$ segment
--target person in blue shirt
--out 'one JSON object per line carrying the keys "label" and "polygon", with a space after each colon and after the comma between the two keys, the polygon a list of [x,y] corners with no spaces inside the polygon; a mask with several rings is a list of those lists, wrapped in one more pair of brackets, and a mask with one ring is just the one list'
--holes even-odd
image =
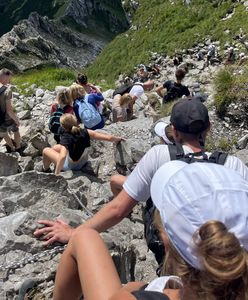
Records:
{"label": "person in blue shirt", "polygon": [[73,101],[73,107],[75,115],[79,123],[84,123],[82,119],[80,118],[79,113],[79,105],[77,101],[75,100],[80,100],[85,98],[87,95],[87,102],[91,104],[93,106],[100,116],[99,119],[101,121],[92,127],[90,127],[84,124],[85,128],[93,130],[100,129],[104,127],[105,123],[103,118],[99,111],[99,107],[101,103],[104,99],[103,96],[98,88],[96,88],[96,93],[94,93],[86,94],[85,88],[78,84],[74,84],[69,87],[70,94]]}

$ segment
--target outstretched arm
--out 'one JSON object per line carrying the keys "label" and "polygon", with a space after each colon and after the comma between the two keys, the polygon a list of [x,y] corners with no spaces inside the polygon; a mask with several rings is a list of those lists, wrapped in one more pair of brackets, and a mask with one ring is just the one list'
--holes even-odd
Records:
{"label": "outstretched arm", "polygon": [[156,93],[161,97],[163,97],[164,96],[162,90],[163,92],[164,88],[163,85],[160,86],[156,88]]}
{"label": "outstretched arm", "polygon": [[90,137],[91,138],[104,141],[115,142],[119,142],[123,140],[125,140],[121,137],[119,137],[108,134],[103,133],[92,130],[87,129],[88,133]]}

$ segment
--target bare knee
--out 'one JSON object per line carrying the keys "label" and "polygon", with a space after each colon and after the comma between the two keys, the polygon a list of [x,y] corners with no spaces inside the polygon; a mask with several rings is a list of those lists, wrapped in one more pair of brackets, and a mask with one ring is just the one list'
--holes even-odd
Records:
{"label": "bare knee", "polygon": [[44,148],[42,154],[43,152],[43,156],[46,155],[44,156],[48,156],[50,151],[51,151],[51,148],[47,147]]}
{"label": "bare knee", "polygon": [[122,175],[116,174],[118,175],[113,175],[110,180],[110,184],[111,190],[115,197],[121,190],[122,190],[124,182],[125,182],[126,178],[127,177]]}

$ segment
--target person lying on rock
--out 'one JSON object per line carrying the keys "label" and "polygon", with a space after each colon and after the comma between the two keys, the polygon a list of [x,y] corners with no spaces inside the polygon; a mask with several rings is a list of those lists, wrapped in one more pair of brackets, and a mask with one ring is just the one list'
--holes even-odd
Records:
{"label": "person lying on rock", "polygon": [[77,120],[75,116],[71,114],[65,114],[61,116],[60,120],[61,128],[60,143],[52,147],[48,147],[44,148],[43,153],[43,172],[51,172],[50,167],[51,163],[55,163],[55,175],[59,175],[62,170],[79,170],[86,164],[88,159],[88,155],[87,148],[90,147],[90,138],[94,139],[112,142],[119,142],[124,139],[115,136],[94,131],[87,129],[81,129],[77,122]]}
{"label": "person lying on rock", "polygon": [[[133,282],[123,285],[118,275],[116,268],[105,244],[98,232],[90,228],[81,228],[74,234],[62,256],[57,270],[53,295],[53,300],[77,300],[82,296],[88,300],[132,300],[136,299],[141,300],[153,299],[162,300],[187,300],[191,299],[208,300],[230,299],[235,300],[247,300],[248,246],[248,225],[247,221],[248,201],[248,182],[235,171],[216,164],[200,163],[188,164],[181,161],[173,161],[165,164],[155,173],[151,185],[151,195],[157,210],[155,216],[155,223],[162,239],[167,255],[163,265],[162,276],[153,280],[147,285],[141,282]],[[194,186],[192,187],[192,174],[194,178]]]}
{"label": "person lying on rock", "polygon": [[[102,232],[119,223],[124,218],[129,215],[135,206],[141,202],[145,203],[150,197],[150,187],[153,176],[160,166],[171,160],[168,145],[162,144],[153,147],[146,153],[129,176],[122,178],[124,185],[120,184],[120,189],[116,191],[116,195],[114,199],[101,208],[95,215],[86,222],[78,227],[80,228],[84,227],[89,227]],[[174,141],[183,144],[184,154],[204,151],[204,145],[207,134],[210,129],[210,122],[207,108],[202,102],[192,99],[185,99],[180,101],[173,106],[170,120]],[[39,223],[46,226],[33,232],[36,237],[44,236],[44,245],[49,245],[56,241],[67,243],[71,236],[78,230],[61,221],[39,220]],[[240,159],[234,156],[228,154],[224,166],[228,168],[233,169],[241,175],[244,179],[248,181],[248,168]],[[206,154],[210,156],[211,152]],[[193,180],[192,184],[195,185]]]}

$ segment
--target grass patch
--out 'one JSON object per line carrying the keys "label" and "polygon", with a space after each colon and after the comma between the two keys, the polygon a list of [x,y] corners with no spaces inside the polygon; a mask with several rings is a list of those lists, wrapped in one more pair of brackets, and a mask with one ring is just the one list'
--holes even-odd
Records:
{"label": "grass patch", "polygon": [[214,103],[217,113],[220,117],[224,117],[227,109],[230,103],[234,103],[238,101],[247,101],[248,97],[248,85],[247,81],[248,75],[248,66],[244,66],[241,70],[239,67],[231,66],[233,67],[227,67],[218,72],[214,81],[215,92]]}
{"label": "grass patch", "polygon": [[207,137],[206,139],[205,148],[207,152],[219,151],[228,152],[232,149],[232,148],[237,142],[237,140],[235,139],[230,139],[232,140],[222,137],[221,137],[218,139],[214,138],[210,133]]}
{"label": "grass patch", "polygon": [[172,107],[179,101],[181,100],[174,100],[176,101],[167,102],[169,103],[162,104],[161,108],[160,113],[161,118],[166,117],[170,115],[171,115]]}
{"label": "grass patch", "polygon": [[54,90],[56,86],[60,85],[67,86],[71,85],[75,80],[76,76],[75,72],[69,69],[61,68],[48,67],[44,67],[44,68],[36,70],[30,70],[24,73],[20,74],[14,76],[13,80],[13,84],[17,85],[23,94],[29,95],[30,91],[29,87],[33,84],[37,85],[39,87],[50,90]]}

